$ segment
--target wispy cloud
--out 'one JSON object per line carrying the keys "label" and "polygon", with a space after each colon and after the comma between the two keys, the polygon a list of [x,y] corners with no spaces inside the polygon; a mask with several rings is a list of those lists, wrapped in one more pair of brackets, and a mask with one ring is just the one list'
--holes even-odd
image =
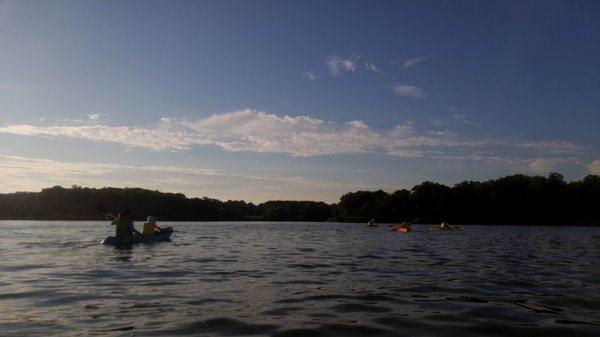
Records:
{"label": "wispy cloud", "polygon": [[221,175],[218,171],[210,169],[198,169],[169,166],[154,166],[150,165],[144,166],[116,164],[110,163],[61,162],[54,160],[16,156],[0,155],[0,169],[4,174],[29,173],[42,174],[54,177],[70,176],[75,175],[100,175],[109,173],[113,173],[120,170],[128,170],[140,172],[149,172],[176,173],[198,175]]}
{"label": "wispy cloud", "polygon": [[416,57],[409,59],[405,60],[403,64],[402,63],[402,67],[407,68],[417,64],[425,60],[425,58],[423,57]]}
{"label": "wispy cloud", "polygon": [[371,71],[379,73],[385,73],[380,69],[373,63],[366,61],[364,63],[366,68]]}
{"label": "wispy cloud", "polygon": [[325,63],[330,73],[334,76],[338,76],[345,72],[354,72],[356,69],[358,60],[360,59],[360,56],[353,56],[345,58],[336,55],[332,55],[326,58]]}
{"label": "wispy cloud", "polygon": [[357,182],[312,180],[301,177],[290,177],[256,176],[244,174],[237,174],[211,169],[169,166],[139,165],[127,165],[110,163],[74,162],[16,156],[0,155],[0,174],[3,178],[3,183],[0,187],[0,193],[19,191],[35,191],[46,187],[58,185],[69,186],[75,184],[93,187],[116,186],[126,187],[131,186],[165,190],[174,190],[185,193],[189,196],[207,196],[225,199],[244,199],[255,202],[277,199],[313,199],[334,202],[342,193],[362,188],[367,188],[367,184]]}
{"label": "wispy cloud", "polygon": [[99,114],[87,114],[86,117],[87,115],[88,119],[93,120],[98,120],[101,115]]}
{"label": "wispy cloud", "polygon": [[476,152],[463,155],[449,155],[443,154],[437,155],[433,155],[432,158],[439,159],[445,161],[464,162],[468,161],[488,165],[496,166],[500,165],[504,166],[513,172],[526,172],[536,174],[546,174],[563,170],[570,167],[581,166],[581,160],[574,157],[554,157],[550,156],[546,157],[520,157],[512,155],[501,155],[488,152]]}
{"label": "wispy cloud", "polygon": [[461,109],[454,107],[450,109],[453,114],[453,118],[455,119],[459,119],[463,120],[467,118],[468,116],[467,114],[463,113]]}
{"label": "wispy cloud", "polygon": [[528,165],[529,170],[533,173],[540,174],[547,174],[551,172],[557,171],[566,166],[571,166],[577,164],[579,164],[579,160],[577,158],[569,157],[556,157],[554,158],[537,158],[530,161]]}
{"label": "wispy cloud", "polygon": [[[236,152],[279,153],[297,157],[342,154],[373,153],[398,157],[465,158],[477,152],[482,157],[501,157],[503,152],[525,159],[572,157],[585,150],[583,146],[567,142],[543,140],[475,139],[447,131],[421,131],[411,122],[400,123],[389,129],[374,129],[363,121],[355,120],[340,123],[307,116],[295,116],[271,114],[261,111],[247,109],[229,113],[215,114],[198,120],[170,119],[156,128],[97,125],[74,125],[51,126],[11,125],[0,127],[0,132],[27,136],[62,137],[117,144],[133,148],[143,148],[159,151],[182,151],[203,145],[215,146],[228,151]],[[532,164],[531,168],[540,170],[551,163],[540,161]],[[553,163],[560,164],[561,160],[555,159]]]}
{"label": "wispy cloud", "polygon": [[417,86],[406,84],[397,84],[392,87],[392,90],[397,94],[403,96],[411,97],[416,98],[422,98],[426,96],[427,95],[426,91]]}
{"label": "wispy cloud", "polygon": [[569,142],[563,141],[548,141],[544,140],[540,141],[532,141],[522,140],[520,141],[514,141],[516,146],[517,145],[522,148],[526,148],[535,150],[547,153],[560,154],[571,154],[580,152],[586,149],[586,147],[581,145]]}
{"label": "wispy cloud", "polygon": [[185,131],[172,130],[167,133],[157,130],[139,127],[95,125],[88,125],[74,126],[70,125],[50,126],[18,125],[8,125],[10,126],[0,127],[0,133],[7,133],[21,135],[53,137],[63,137],[80,139],[98,142],[114,143],[132,147],[147,148],[155,150],[160,150],[175,151],[189,149],[192,145],[207,144],[211,142],[199,138],[195,135]]}
{"label": "wispy cloud", "polygon": [[597,161],[594,161],[588,165],[588,169],[590,173],[596,175],[600,175],[600,160],[595,160]]}
{"label": "wispy cloud", "polygon": [[303,76],[310,80],[316,80],[317,78],[316,72],[312,70],[302,73]]}

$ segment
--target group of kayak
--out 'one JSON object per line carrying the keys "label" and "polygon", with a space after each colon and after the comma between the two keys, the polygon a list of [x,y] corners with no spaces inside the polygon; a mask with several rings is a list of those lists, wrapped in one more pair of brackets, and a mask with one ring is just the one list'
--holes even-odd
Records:
{"label": "group of kayak", "polygon": [[111,223],[111,225],[115,226],[115,235],[108,237],[102,241],[102,244],[109,245],[129,245],[139,243],[148,243],[169,240],[173,231],[173,227],[160,228],[157,224],[157,218],[151,215],[147,217],[147,221],[142,225],[142,233],[136,229],[134,225],[134,221],[131,215],[130,211],[126,210],[118,214]]}
{"label": "group of kayak", "polygon": [[[439,226],[437,225],[431,225],[428,227],[429,231],[438,232],[443,232],[462,231],[465,229],[462,226],[450,225],[446,222],[442,222]],[[392,224],[388,224],[388,228],[393,232],[406,233],[412,231],[412,223],[404,222],[399,225]],[[368,222],[367,227],[376,227],[378,226],[373,218]]]}

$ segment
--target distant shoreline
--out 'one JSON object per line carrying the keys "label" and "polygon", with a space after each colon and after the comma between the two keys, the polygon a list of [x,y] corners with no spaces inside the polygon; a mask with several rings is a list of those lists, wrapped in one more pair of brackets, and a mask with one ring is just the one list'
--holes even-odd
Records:
{"label": "distant shoreline", "polygon": [[373,218],[376,223],[392,223],[409,222],[417,224],[438,224],[444,221],[454,224],[475,225],[579,226],[600,226],[600,212],[598,206],[600,198],[600,176],[590,175],[578,181],[565,182],[561,174],[551,173],[548,177],[538,176],[514,175],[481,182],[465,181],[451,187],[428,181],[415,186],[410,190],[402,189],[389,194],[381,190],[351,192],[343,195],[338,203],[330,204],[313,201],[268,201],[257,205],[243,201],[224,201],[208,198],[189,198],[180,193],[168,193],[138,188],[88,188],[77,186],[66,188],[57,186],[37,192],[18,192],[0,195],[0,220],[65,221],[84,221],[105,220],[105,214],[98,212],[95,207],[99,202],[106,205],[116,214],[121,210],[130,209],[136,220],[140,221],[150,215],[157,216],[161,221],[212,222],[216,221],[257,222],[272,221],[365,223]]}
{"label": "distant shoreline", "polygon": [[[357,225],[366,227],[366,223],[362,222],[323,221],[309,221],[289,220],[285,221],[271,220],[162,220],[161,223],[240,223],[289,223],[334,224]],[[456,224],[451,225],[482,227],[488,226],[489,227],[549,227],[562,228],[585,227],[600,227],[600,224],[577,224],[555,225],[533,224],[464,224],[460,223]],[[92,222],[109,223],[111,220],[85,219],[80,219],[76,220],[70,219],[0,219],[0,223],[14,221],[53,222]],[[412,226],[419,227],[439,226],[439,223],[411,223]],[[400,224],[400,222],[383,222],[378,224],[374,228],[395,224]],[[137,224],[145,221],[145,219],[136,219],[135,222]]]}

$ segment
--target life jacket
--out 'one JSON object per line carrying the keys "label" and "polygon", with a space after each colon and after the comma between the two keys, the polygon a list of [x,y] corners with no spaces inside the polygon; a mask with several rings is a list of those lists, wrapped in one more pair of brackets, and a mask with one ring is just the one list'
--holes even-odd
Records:
{"label": "life jacket", "polygon": [[153,235],[155,230],[155,227],[156,225],[150,222],[145,222],[143,226],[143,229],[142,234],[146,236]]}
{"label": "life jacket", "polygon": [[131,216],[121,216],[116,219],[116,231],[115,235],[117,238],[121,238],[130,237],[133,235],[132,231],[129,227],[129,222],[131,218]]}

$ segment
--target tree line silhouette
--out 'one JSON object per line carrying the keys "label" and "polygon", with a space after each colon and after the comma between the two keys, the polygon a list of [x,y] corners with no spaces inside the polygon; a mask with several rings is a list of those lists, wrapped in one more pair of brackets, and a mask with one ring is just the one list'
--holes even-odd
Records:
{"label": "tree line silhouette", "polygon": [[115,211],[129,209],[138,221],[151,214],[164,221],[322,221],[365,222],[372,218],[379,222],[389,222],[438,223],[442,221],[459,224],[484,224],[585,225],[600,225],[600,175],[590,175],[578,181],[566,182],[559,173],[552,173],[546,177],[517,174],[483,182],[465,181],[451,187],[427,181],[415,186],[410,190],[404,189],[389,193],[382,191],[359,191],[344,194],[338,203],[333,204],[311,201],[269,201],[257,205],[243,201],[221,201],[209,198],[188,198],[182,193],[168,193],[138,188],[87,188],[76,186],[65,188],[58,186],[44,189],[40,192],[19,192],[0,195],[0,219],[21,220],[104,220],[104,215],[95,210],[95,205],[102,203]]}

